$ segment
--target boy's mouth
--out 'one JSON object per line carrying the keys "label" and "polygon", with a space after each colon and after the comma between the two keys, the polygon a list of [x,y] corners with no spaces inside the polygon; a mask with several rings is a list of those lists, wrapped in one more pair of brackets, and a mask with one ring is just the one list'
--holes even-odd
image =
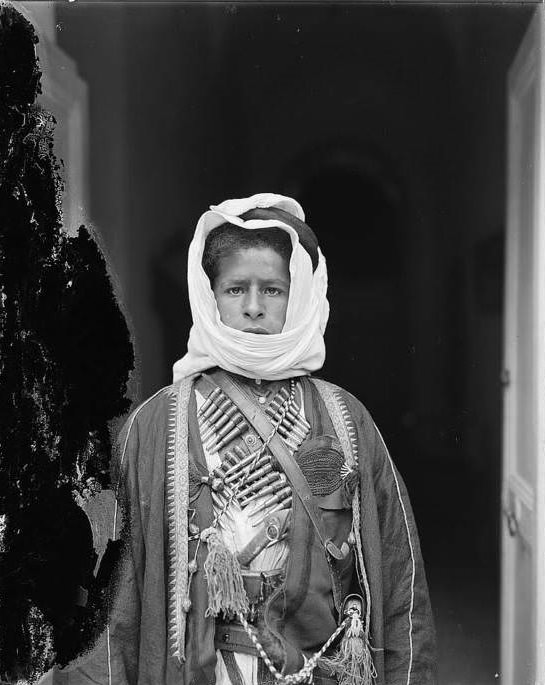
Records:
{"label": "boy's mouth", "polygon": [[243,328],[243,332],[249,332],[249,333],[265,335],[269,334],[269,331],[262,327],[248,327],[244,329]]}

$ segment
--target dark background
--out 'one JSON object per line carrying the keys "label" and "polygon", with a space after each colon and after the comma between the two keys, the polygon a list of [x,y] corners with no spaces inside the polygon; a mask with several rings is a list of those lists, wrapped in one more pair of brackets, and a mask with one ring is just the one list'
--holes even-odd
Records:
{"label": "dark background", "polygon": [[373,414],[409,487],[420,531],[439,635],[441,681],[442,685],[481,685],[497,682],[499,613],[499,504],[501,469],[501,386],[503,249],[505,212],[507,71],[533,11],[530,5],[377,4],[87,3],[81,1],[56,6],[58,43],[74,60],[90,91],[90,215],[107,247],[133,327],[140,359],[142,399],[171,380],[171,364],[183,354],[190,323],[185,281],[186,250],[199,215],[211,204],[267,190],[292,195],[302,203],[329,263],[331,313],[326,339],[328,354],[323,376],[356,393]]}

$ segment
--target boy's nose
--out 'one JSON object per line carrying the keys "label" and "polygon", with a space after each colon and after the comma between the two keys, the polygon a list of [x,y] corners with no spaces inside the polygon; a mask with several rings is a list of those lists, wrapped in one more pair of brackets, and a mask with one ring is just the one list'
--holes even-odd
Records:
{"label": "boy's nose", "polygon": [[244,316],[251,319],[255,319],[260,318],[264,316],[264,309],[263,305],[262,300],[258,293],[250,291],[245,299],[244,306]]}

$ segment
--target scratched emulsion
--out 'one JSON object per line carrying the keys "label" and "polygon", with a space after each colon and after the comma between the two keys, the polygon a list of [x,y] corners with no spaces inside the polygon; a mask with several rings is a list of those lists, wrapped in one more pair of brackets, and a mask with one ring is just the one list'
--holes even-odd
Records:
{"label": "scratched emulsion", "polygon": [[[80,651],[93,632],[94,607],[99,605],[100,591],[93,582],[94,554],[89,523],[75,499],[108,486],[111,445],[109,422],[127,411],[126,384],[135,360],[127,324],[115,298],[105,262],[97,243],[83,226],[75,237],[64,232],[59,204],[62,191],[61,167],[53,152],[55,119],[36,104],[41,75],[35,54],[36,34],[30,23],[10,5],[0,3],[0,681],[34,681],[54,662],[63,663]],[[90,600],[86,604],[80,587],[90,591]]]}

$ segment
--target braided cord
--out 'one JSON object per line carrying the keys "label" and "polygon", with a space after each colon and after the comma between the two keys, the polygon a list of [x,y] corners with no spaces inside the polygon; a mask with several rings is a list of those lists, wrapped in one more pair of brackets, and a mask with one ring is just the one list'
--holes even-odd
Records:
{"label": "braided cord", "polygon": [[[350,470],[358,469],[358,442],[353,419],[352,418],[345,399],[339,389],[318,379],[312,379],[323,400],[334,425],[334,429],[342,445]],[[370,630],[371,606],[371,594],[365,566],[361,533],[361,485],[358,481],[352,501],[352,531],[355,539],[356,555],[356,569],[359,581],[364,590],[366,603],[365,632],[368,637]]]}
{"label": "braided cord", "polygon": [[354,495],[352,504],[353,524],[353,530],[356,544],[357,560],[356,566],[359,579],[363,585],[365,593],[366,606],[365,625],[365,632],[368,637],[370,630],[371,608],[371,594],[364,562],[362,543],[360,531],[361,530],[360,509],[360,485],[358,482]]}
{"label": "braided cord", "polygon": [[331,645],[344,630],[351,621],[351,616],[347,616],[322,646],[311,658],[307,660],[304,666],[296,673],[285,675],[279,672],[270,659],[258,639],[253,628],[246,619],[243,613],[239,613],[238,618],[257,651],[271,673],[277,682],[283,685],[293,685],[304,682],[310,678],[319,660]]}

